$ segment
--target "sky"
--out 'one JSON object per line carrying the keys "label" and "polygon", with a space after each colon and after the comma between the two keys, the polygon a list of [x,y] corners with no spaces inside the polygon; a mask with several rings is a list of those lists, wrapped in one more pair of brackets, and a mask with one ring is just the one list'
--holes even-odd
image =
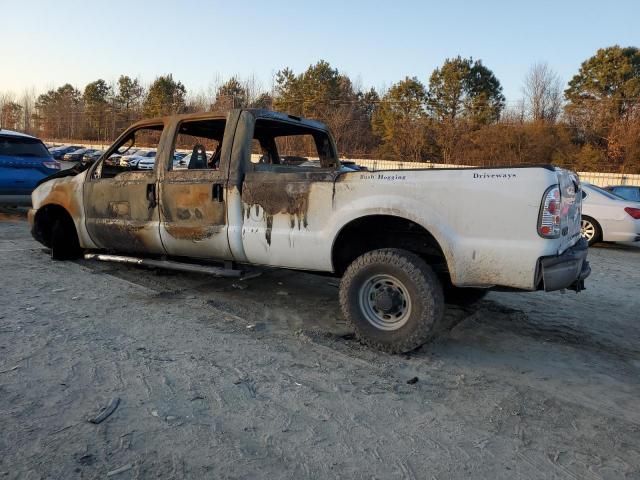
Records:
{"label": "sky", "polygon": [[458,55],[480,59],[500,80],[509,104],[521,99],[523,78],[535,62],[546,62],[566,83],[578,70],[581,63],[602,47],[615,45],[640,47],[640,0],[603,0],[466,1],[355,1],[255,0],[236,1],[158,0],[152,1],[0,0],[0,92],[22,93],[26,87],[42,91],[68,82],[79,88],[99,78],[114,82],[122,74],[138,77],[148,85],[156,76],[171,73],[191,92],[205,91],[222,78],[255,76],[266,90],[270,88],[276,71],[288,66],[297,74],[322,58],[366,88],[384,89],[407,76],[414,76],[427,85],[430,73],[447,59]]}

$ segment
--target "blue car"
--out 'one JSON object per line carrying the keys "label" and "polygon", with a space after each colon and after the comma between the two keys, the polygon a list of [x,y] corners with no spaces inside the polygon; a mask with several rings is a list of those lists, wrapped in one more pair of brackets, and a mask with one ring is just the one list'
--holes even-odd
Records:
{"label": "blue car", "polygon": [[32,136],[8,130],[0,129],[0,203],[16,205],[31,205],[31,193],[40,180],[60,170],[60,163],[53,159],[51,155],[41,140]]}

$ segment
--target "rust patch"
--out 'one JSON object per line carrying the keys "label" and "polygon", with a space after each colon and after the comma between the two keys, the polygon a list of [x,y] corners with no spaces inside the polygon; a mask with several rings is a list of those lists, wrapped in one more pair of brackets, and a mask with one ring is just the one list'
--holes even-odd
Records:
{"label": "rust patch", "polygon": [[96,223],[96,228],[92,229],[92,236],[97,244],[109,249],[126,252],[149,252],[149,247],[153,242],[150,236],[155,237],[156,232],[146,229],[144,225],[137,225],[130,222],[123,223],[119,220],[102,220]]}
{"label": "rust patch", "polygon": [[183,208],[178,208],[177,211],[177,218],[180,220],[187,220],[191,218],[191,215],[189,209]]}
{"label": "rust patch", "polygon": [[176,206],[176,208],[193,208],[205,206],[208,203],[212,203],[211,190],[211,186],[206,184],[186,185],[181,185],[174,184],[164,187],[171,190],[171,195],[166,195],[165,199]]}
{"label": "rust patch", "polygon": [[67,210],[73,219],[77,220],[81,212],[81,207],[79,203],[80,190],[81,184],[72,181],[74,177],[66,177],[59,180],[53,180],[55,182],[50,191],[42,201],[40,205],[42,207],[48,204],[56,204],[61,206]]}
{"label": "rust patch", "polygon": [[110,202],[109,205],[110,216],[113,218],[130,218],[130,209],[129,202]]}
{"label": "rust patch", "polygon": [[[212,183],[194,183],[166,182],[162,189],[162,212],[165,222],[165,228],[168,234],[176,239],[182,240],[199,241],[209,238],[220,232],[226,223],[225,203],[217,201],[212,197]],[[210,180],[210,172],[204,172],[207,176]]]}
{"label": "rust patch", "polygon": [[196,241],[200,241],[213,236],[221,231],[221,226],[197,226],[172,223],[166,223],[165,227],[168,234],[177,239]]}
{"label": "rust patch", "polygon": [[150,182],[155,181],[155,177],[148,171],[142,171],[138,172],[134,171],[128,171],[120,174],[114,177],[112,185],[116,187],[124,186],[128,185],[132,183],[146,183]]}

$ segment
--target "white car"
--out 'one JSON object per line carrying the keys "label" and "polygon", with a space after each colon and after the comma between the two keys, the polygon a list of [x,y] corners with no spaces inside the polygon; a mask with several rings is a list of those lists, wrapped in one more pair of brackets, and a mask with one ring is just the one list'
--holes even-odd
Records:
{"label": "white car", "polygon": [[128,167],[133,169],[138,168],[138,163],[144,158],[149,158],[154,159],[156,154],[155,150],[148,151],[144,150],[138,150],[133,154],[127,155],[123,155],[120,159],[120,166],[124,167]]}
{"label": "white car", "polygon": [[583,182],[582,235],[588,242],[590,246],[599,241],[626,242],[640,241],[640,203],[626,200],[599,187]]}
{"label": "white car", "polygon": [[153,170],[153,169],[155,165],[155,157],[156,156],[152,157],[147,156],[145,157],[140,158],[137,164],[137,169],[140,170]]}
{"label": "white car", "polygon": [[138,152],[143,153],[143,150],[139,150],[133,149],[122,155],[117,155],[117,158],[115,160],[116,164],[120,166],[125,167],[129,166],[129,161],[133,158],[137,156]]}

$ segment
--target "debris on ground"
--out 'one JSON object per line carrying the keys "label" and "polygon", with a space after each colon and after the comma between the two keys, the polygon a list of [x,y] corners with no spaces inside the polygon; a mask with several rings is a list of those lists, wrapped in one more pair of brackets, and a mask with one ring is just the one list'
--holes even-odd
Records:
{"label": "debris on ground", "polygon": [[91,423],[95,424],[99,424],[105,420],[114,413],[120,403],[120,399],[117,397],[111,398],[111,400],[105,409],[104,409],[95,417],[88,420]]}
{"label": "debris on ground", "polygon": [[[238,279],[210,279],[193,273],[158,277],[122,264],[105,272],[92,263],[52,262],[30,238],[27,223],[0,223],[0,257],[5,281],[0,292],[0,370],[11,370],[0,377],[0,480],[12,478],[252,478],[415,478],[428,471],[427,478],[462,480],[470,477],[509,480],[514,477],[631,478],[640,470],[640,410],[640,329],[637,299],[628,293],[640,289],[640,247],[601,246],[588,253],[594,271],[589,290],[570,296],[542,292],[508,293],[493,291],[477,306],[446,310],[446,320],[455,323],[435,341],[407,355],[387,355],[361,345],[341,315],[336,287],[326,284],[334,279],[297,271],[272,271],[250,286],[250,296],[231,287]],[[121,396],[122,407],[96,427],[86,422],[115,396]],[[158,301],[158,293],[176,290],[183,293]],[[275,296],[277,290],[289,291],[289,296]],[[51,292],[65,286],[65,294]]]}
{"label": "debris on ground", "polygon": [[133,464],[128,464],[111,471],[107,472],[107,477],[109,477],[123,473],[133,468]]}
{"label": "debris on ground", "polygon": [[15,366],[5,370],[0,371],[0,374],[2,374],[17,370],[20,367],[17,365]]}

